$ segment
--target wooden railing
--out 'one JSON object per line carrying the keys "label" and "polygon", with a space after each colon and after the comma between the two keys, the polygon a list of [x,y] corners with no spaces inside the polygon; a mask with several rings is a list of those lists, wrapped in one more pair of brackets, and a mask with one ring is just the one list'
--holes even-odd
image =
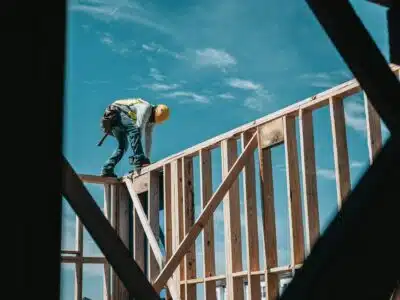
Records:
{"label": "wooden railing", "polygon": [[[157,291],[161,291],[166,285],[172,299],[197,299],[196,284],[202,284],[204,299],[216,299],[216,281],[225,281],[228,299],[246,299],[243,281],[247,282],[248,299],[261,299],[260,281],[264,280],[266,284],[266,299],[274,299],[279,293],[279,279],[282,274],[294,272],[301,265],[320,233],[319,201],[317,187],[313,114],[318,109],[329,106],[338,208],[351,189],[350,170],[345,121],[344,99],[362,91],[356,79],[345,83],[185,150],[153,164],[142,170],[141,174],[134,176],[124,176],[122,180],[106,179],[95,176],[81,175],[83,182],[105,184],[105,213],[113,226],[123,239],[128,242],[129,235],[133,235],[133,256]],[[290,264],[286,266],[278,266],[277,232],[271,150],[278,146],[283,146],[285,151],[287,191],[289,218]],[[76,263],[76,299],[81,299],[82,263],[104,263],[106,277],[104,299],[128,299],[118,279],[111,276],[107,262],[100,258],[82,257],[82,227],[77,221],[77,245],[73,257],[62,256],[62,261]],[[381,120],[365,97],[366,129],[370,163],[382,145]],[[223,207],[226,270],[224,275],[216,275],[216,261],[214,239],[215,232],[213,214],[222,201]],[[211,151],[218,148],[221,152],[222,183],[213,191],[212,171],[213,165]],[[202,231],[202,254],[203,277],[197,278],[195,241]],[[263,231],[259,232],[257,224],[257,188],[261,195]],[[160,202],[163,207],[165,253],[160,242],[160,227],[159,218]],[[238,177],[243,174],[244,220],[240,213],[240,190]],[[195,186],[199,186],[201,209],[199,216],[195,220]],[[241,225],[244,221],[245,245],[247,270],[243,269]],[[128,200],[133,202],[133,228],[129,229]],[[199,169],[199,182],[194,181],[194,169]],[[297,142],[296,127],[298,121],[299,127],[300,150]],[[399,76],[400,66],[391,65],[392,70]],[[260,268],[260,255],[264,255],[265,267]],[[198,159],[198,166],[194,165],[194,159]]]}

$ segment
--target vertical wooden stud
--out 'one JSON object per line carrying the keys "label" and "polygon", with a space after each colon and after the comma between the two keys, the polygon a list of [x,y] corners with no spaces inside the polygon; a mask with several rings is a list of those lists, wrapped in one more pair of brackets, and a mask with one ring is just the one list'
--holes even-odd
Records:
{"label": "vertical wooden stud", "polygon": [[[82,298],[83,280],[83,264],[81,259],[75,263],[75,288],[74,299],[77,300],[81,300]],[[83,225],[78,216],[76,216],[76,237],[75,250],[78,252],[77,257],[82,258],[83,256]]]}
{"label": "vertical wooden stud", "polygon": [[[227,297],[232,300],[243,299],[243,278],[234,278],[232,273],[242,271],[242,252],[240,214],[239,191],[239,180],[237,178],[232,185],[223,201],[224,215],[224,219],[226,258],[226,275]],[[231,139],[222,141],[221,147],[222,163],[222,176],[224,180],[237,157],[237,144],[235,140]]]}
{"label": "vertical wooden stud", "polygon": [[274,199],[273,176],[271,149],[269,148],[262,149],[260,145],[262,145],[261,136],[258,128],[258,143],[259,165],[260,187],[261,187],[262,207],[263,230],[264,236],[265,273],[266,300],[276,300],[279,294],[279,276],[275,273],[271,273],[270,270],[278,266],[277,243],[276,223]]}
{"label": "vertical wooden stud", "polygon": [[317,189],[315,155],[313,127],[312,111],[308,111],[300,110],[299,116],[300,120],[300,134],[301,154],[303,178],[303,189],[305,213],[306,239],[306,247],[308,254],[319,235],[320,229],[318,200]]}
{"label": "vertical wooden stud", "polygon": [[[173,207],[172,198],[172,194],[171,184],[172,186],[171,177],[171,167],[170,163],[163,166],[163,185],[164,213],[165,247],[165,252],[166,250],[165,256],[167,261],[172,255],[173,251],[173,245],[172,240],[173,242],[172,213],[172,205]],[[167,299],[171,299],[169,292],[167,289]]]}
{"label": "vertical wooden stud", "polygon": [[[119,232],[119,212],[118,214],[119,206],[119,201],[118,188],[116,185],[112,185],[111,188],[111,224],[117,233]],[[118,297],[119,286],[119,282],[117,274],[112,270],[112,274],[111,278],[112,282],[112,294],[113,300],[120,300]]]}
{"label": "vertical wooden stud", "polygon": [[[111,294],[110,269],[110,265],[106,262],[104,265],[103,286],[103,300],[111,300]],[[104,184],[104,213],[106,218],[110,221],[111,217],[111,186],[108,184]]]}
{"label": "vertical wooden stud", "polygon": [[330,98],[329,100],[331,121],[332,129],[333,143],[333,147],[335,166],[336,183],[338,202],[338,206],[340,210],[342,203],[347,195],[350,191],[351,187],[348,152],[347,143],[345,121],[345,116],[343,103],[343,99],[338,99]]}
{"label": "vertical wooden stud", "polygon": [[367,136],[370,163],[372,163],[376,155],[382,147],[382,137],[381,128],[380,117],[368,99],[366,94],[363,92],[364,96],[365,110],[366,114]]}
{"label": "vertical wooden stud", "polygon": [[[148,195],[148,218],[151,229],[157,241],[159,240],[159,233],[160,229],[159,224],[159,175],[158,171],[151,171],[149,175],[149,179],[148,188],[149,186]],[[149,253],[148,258],[149,274],[149,278],[152,282],[156,277],[160,270],[159,266],[151,248],[148,242],[148,248],[147,252]]]}
{"label": "vertical wooden stud", "polygon": [[[250,272],[259,271],[260,267],[259,262],[259,249],[258,236],[257,213],[255,171],[254,155],[248,159],[248,161],[244,168],[244,179],[243,183],[245,216],[246,240],[248,274],[247,278],[248,282],[247,289],[247,295],[248,299],[260,299],[261,297],[260,275],[252,275]],[[241,137],[242,152],[252,136],[249,132],[244,132]]]}
{"label": "vertical wooden stud", "polygon": [[[200,168],[200,189],[201,205],[203,210],[212,195],[212,163],[210,150],[205,149],[201,149],[199,154]],[[214,235],[214,220],[212,215],[203,230],[203,264],[204,276],[205,278],[215,276],[215,258]],[[204,281],[204,299],[211,300],[216,300],[216,281]]]}
{"label": "vertical wooden stud", "polygon": [[[171,163],[171,170],[172,190],[171,188],[172,196],[172,216],[173,252],[174,252],[178,249],[180,242],[183,237],[182,215],[183,211],[182,179],[182,168],[181,159],[177,159]],[[179,297],[182,297],[184,290],[184,286],[185,285],[181,286],[181,280],[184,279],[184,262],[182,261],[179,266],[174,273],[175,281],[177,285],[176,289],[179,294]]]}
{"label": "vertical wooden stud", "polygon": [[285,149],[287,184],[289,219],[290,238],[291,250],[291,262],[293,269],[295,265],[302,263],[305,256],[304,241],[301,200],[299,170],[296,133],[295,118],[290,116],[284,116],[284,131]]}
{"label": "vertical wooden stud", "polygon": [[[194,201],[193,171],[193,162],[192,158],[187,158],[182,160],[183,187],[183,223],[184,235],[185,237],[193,225],[195,220]],[[186,280],[196,278],[196,251],[195,244],[189,248],[184,260],[185,268],[185,292],[184,299],[195,300],[197,296],[196,289],[196,285],[192,284],[188,285]]]}
{"label": "vertical wooden stud", "polygon": [[[134,258],[136,262],[143,272],[145,273],[145,252],[144,254],[145,246],[145,235],[143,227],[141,223],[137,212],[135,208],[133,208],[133,224],[134,246]],[[142,206],[143,204],[143,199],[142,194],[137,195],[141,201]]]}
{"label": "vertical wooden stud", "polygon": [[[127,248],[129,248],[129,204],[130,198],[127,190],[124,185],[117,185],[118,199],[118,232],[121,239]],[[123,300],[129,300],[129,294],[122,282],[118,279],[118,299]]]}

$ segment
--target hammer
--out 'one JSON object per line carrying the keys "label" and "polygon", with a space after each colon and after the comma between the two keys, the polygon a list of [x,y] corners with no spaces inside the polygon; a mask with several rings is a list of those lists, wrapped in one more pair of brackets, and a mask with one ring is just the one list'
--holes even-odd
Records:
{"label": "hammer", "polygon": [[97,146],[101,147],[99,146],[101,146],[108,135],[108,133],[105,133],[104,135],[98,143]]}

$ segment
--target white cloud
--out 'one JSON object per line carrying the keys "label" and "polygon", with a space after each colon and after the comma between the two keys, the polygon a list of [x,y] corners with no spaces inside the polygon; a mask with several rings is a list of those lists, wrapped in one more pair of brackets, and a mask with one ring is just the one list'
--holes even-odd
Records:
{"label": "white cloud", "polygon": [[165,77],[159,70],[155,68],[151,68],[150,71],[150,72],[149,76],[153,78],[158,81],[164,81]]}
{"label": "white cloud", "polygon": [[247,90],[257,90],[262,89],[262,85],[254,83],[254,82],[237,78],[232,78],[227,80],[227,84],[232,87],[235,88]]}
{"label": "white cloud", "polygon": [[274,99],[271,93],[265,89],[262,84],[256,83],[252,81],[238,78],[231,78],[227,80],[227,84],[232,87],[235,88],[252,92],[252,94],[245,99],[244,104],[245,107],[261,112],[265,109],[265,103],[270,102]]}
{"label": "white cloud", "polygon": [[363,134],[366,134],[366,130],[367,130],[366,126],[365,109],[363,103],[360,103],[360,101],[349,101],[349,100],[344,102],[345,116],[345,121],[347,125],[356,131],[357,131]]}
{"label": "white cloud", "polygon": [[261,102],[259,98],[251,97],[247,97],[244,102],[244,106],[257,111],[262,111],[263,107],[263,105],[262,100]]}
{"label": "white cloud", "polygon": [[330,88],[337,85],[342,83],[347,80],[351,79],[351,75],[349,72],[342,70],[338,71],[310,73],[300,75],[300,79],[305,81],[306,82],[311,86],[321,88]]}
{"label": "white cloud", "polygon": [[184,100],[181,100],[180,103],[196,102],[201,103],[208,103],[210,102],[208,98],[202,95],[197,94],[192,92],[182,91],[177,91],[166,94],[164,94],[163,97],[168,98],[173,98],[184,97]]}
{"label": "white cloud", "polygon": [[143,86],[154,91],[166,91],[175,89],[179,87],[179,85],[177,84],[166,84],[154,83],[149,85],[145,85]]}
{"label": "white cloud", "polygon": [[[321,168],[317,168],[317,175],[325,179],[330,180],[335,180],[336,178],[334,169]],[[350,162],[350,168],[355,168],[353,169],[364,167],[365,165],[365,163],[360,161],[355,160]]]}
{"label": "white cloud", "polygon": [[186,57],[182,54],[167,49],[161,45],[153,42],[149,44],[142,44],[142,49],[146,50],[144,51],[160,53],[164,54],[169,55],[177,59],[186,59]]}
{"label": "white cloud", "polygon": [[91,27],[89,25],[85,24],[81,25],[81,26],[85,32],[86,32],[90,31]]}
{"label": "white cloud", "polygon": [[107,22],[132,22],[158,31],[162,33],[171,35],[172,34],[171,30],[164,25],[153,20],[159,20],[160,16],[155,15],[146,10],[136,2],[121,0],[105,0],[101,1],[95,0],[88,0],[84,1],[80,0],[71,0],[68,4],[69,11],[81,12],[85,13],[97,19]]}
{"label": "white cloud", "polygon": [[107,36],[103,36],[101,39],[101,42],[107,45],[112,45],[113,43],[112,39],[110,38],[112,37],[105,35]]}
{"label": "white cloud", "polygon": [[218,97],[224,99],[235,99],[235,98],[232,94],[228,93],[222,93],[224,94],[219,94]]}
{"label": "white cloud", "polygon": [[100,37],[100,41],[105,45],[109,47],[113,52],[123,55],[125,55],[130,52],[130,48],[136,44],[134,41],[122,42],[116,41],[112,36],[110,33],[105,33],[97,32],[97,33]]}
{"label": "white cloud", "polygon": [[317,175],[328,180],[335,180],[335,171],[331,169],[318,168],[317,171]]}
{"label": "white cloud", "polygon": [[144,50],[150,51],[154,51],[155,49],[154,48],[149,46],[145,44],[143,44],[142,47]]}
{"label": "white cloud", "polygon": [[366,164],[364,162],[358,161],[351,161],[350,166],[350,168],[360,168],[365,166]]}
{"label": "white cloud", "polygon": [[196,50],[196,56],[195,61],[197,65],[204,66],[215,66],[219,68],[224,69],[232,65],[236,65],[237,63],[236,59],[231,55],[225,51],[212,48],[204,48],[206,49],[202,49]]}

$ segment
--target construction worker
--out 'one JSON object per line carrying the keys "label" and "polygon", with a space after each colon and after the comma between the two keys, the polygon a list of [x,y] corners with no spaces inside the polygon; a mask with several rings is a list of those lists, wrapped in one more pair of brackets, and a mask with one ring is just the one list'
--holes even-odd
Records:
{"label": "construction worker", "polygon": [[[168,106],[161,104],[153,105],[146,101],[140,98],[127,99],[117,100],[107,107],[103,117],[101,126],[106,133],[115,137],[118,143],[117,147],[105,163],[102,169],[101,176],[112,177],[117,177],[114,172],[114,168],[122,158],[128,148],[128,141],[134,154],[130,158],[130,164],[136,169],[140,169],[150,164],[150,159],[152,140],[152,133],[155,124],[161,124],[169,118],[170,112]],[[145,147],[142,146],[142,139],[145,143]]]}

